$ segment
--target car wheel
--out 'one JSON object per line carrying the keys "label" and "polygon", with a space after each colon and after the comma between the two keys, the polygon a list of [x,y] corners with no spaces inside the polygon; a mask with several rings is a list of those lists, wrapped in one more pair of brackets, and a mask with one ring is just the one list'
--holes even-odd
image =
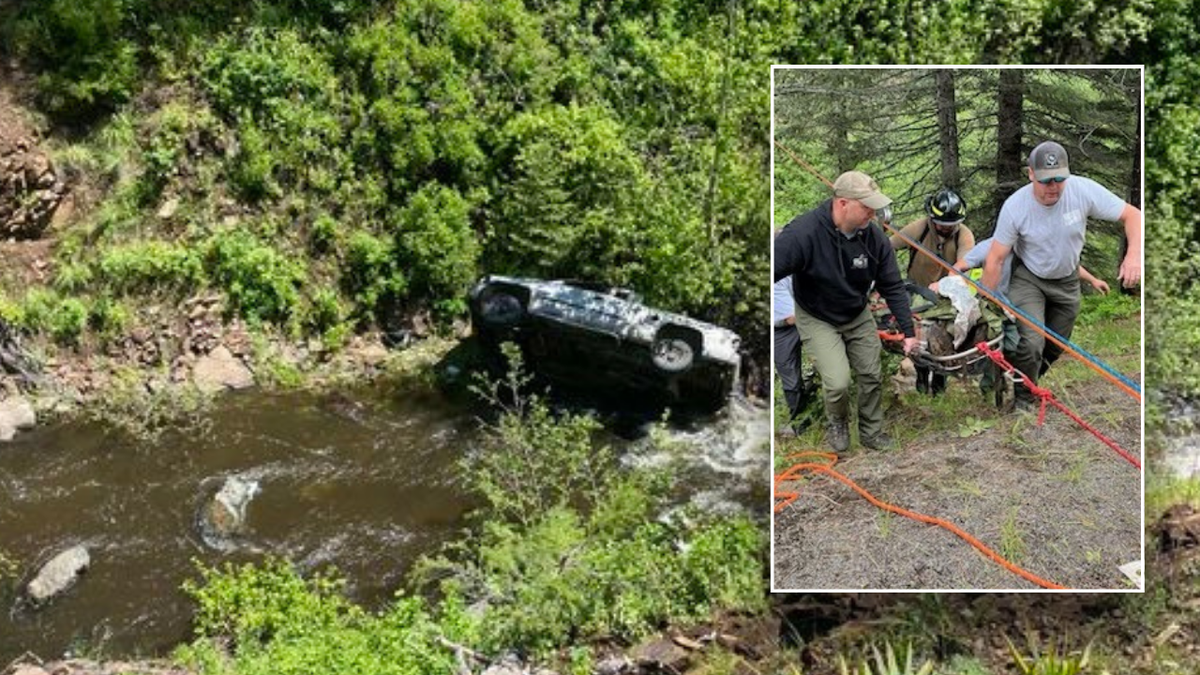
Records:
{"label": "car wheel", "polygon": [[502,290],[495,290],[485,294],[480,300],[479,315],[481,321],[490,327],[512,327],[521,321],[525,314],[525,309],[520,299],[508,291]]}
{"label": "car wheel", "polygon": [[691,345],[683,339],[678,337],[661,337],[655,339],[652,345],[652,360],[655,366],[666,373],[681,373],[690,368],[694,360],[694,351]]}

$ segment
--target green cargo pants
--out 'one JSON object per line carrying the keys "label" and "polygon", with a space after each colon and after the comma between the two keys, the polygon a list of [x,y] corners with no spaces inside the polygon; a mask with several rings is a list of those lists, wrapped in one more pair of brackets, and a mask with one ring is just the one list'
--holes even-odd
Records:
{"label": "green cargo pants", "polygon": [[[1048,280],[1034,275],[1018,259],[1014,265],[1008,297],[1013,305],[1065,338],[1070,338],[1080,308],[1081,296],[1078,273],[1062,279]],[[1051,342],[1026,324],[1022,323],[1018,326],[1020,334],[1020,341],[1011,363],[1036,384],[1042,374],[1062,353],[1062,348]],[[1018,393],[1024,395],[1028,394],[1028,390],[1020,385]]]}
{"label": "green cargo pants", "polygon": [[883,431],[883,418],[881,376],[881,344],[874,319],[867,308],[847,324],[835,326],[811,315],[796,305],[796,323],[803,341],[803,349],[811,357],[822,384],[825,400],[825,409],[828,420],[849,420],[849,395],[852,368],[858,383],[858,409],[860,438],[874,438]]}

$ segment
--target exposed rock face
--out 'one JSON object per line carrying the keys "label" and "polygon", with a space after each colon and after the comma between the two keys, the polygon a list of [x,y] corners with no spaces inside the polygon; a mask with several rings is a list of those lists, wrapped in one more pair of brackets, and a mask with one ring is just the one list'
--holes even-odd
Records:
{"label": "exposed rock face", "polygon": [[38,150],[32,138],[26,137],[11,139],[0,137],[0,238],[33,239],[40,237],[60,203],[66,190],[66,184],[53,169],[47,156]]}
{"label": "exposed rock face", "polygon": [[90,564],[90,557],[86,548],[82,546],[74,546],[58,554],[44,565],[26,589],[27,596],[34,606],[41,605],[68,589],[87,568]]}
{"label": "exposed rock face", "polygon": [[212,499],[206,502],[202,508],[199,518],[200,533],[206,544],[216,549],[226,549],[230,547],[230,539],[244,533],[246,525],[246,513],[249,503],[261,490],[257,481],[234,476],[227,479]]}

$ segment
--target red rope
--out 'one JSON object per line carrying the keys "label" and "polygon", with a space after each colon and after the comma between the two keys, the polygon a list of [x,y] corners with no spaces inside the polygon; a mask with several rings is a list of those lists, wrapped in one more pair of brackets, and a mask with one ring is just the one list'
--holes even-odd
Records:
{"label": "red rope", "polygon": [[1141,462],[1115,442],[1080,417],[1055,398],[1053,394],[1048,389],[1037,386],[1007,361],[1000,350],[989,348],[986,342],[981,342],[976,347],[985,354],[998,366],[1006,372],[1019,374],[1021,380],[1034,396],[1040,400],[1038,420],[1038,426],[1043,425],[1047,404],[1053,405],[1116,452],[1134,466],[1141,470]]}

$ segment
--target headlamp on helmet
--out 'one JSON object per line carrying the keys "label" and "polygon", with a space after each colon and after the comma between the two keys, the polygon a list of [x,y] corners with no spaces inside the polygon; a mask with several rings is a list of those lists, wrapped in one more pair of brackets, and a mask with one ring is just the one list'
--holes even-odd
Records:
{"label": "headlamp on helmet", "polygon": [[943,235],[953,234],[966,216],[966,206],[965,201],[955,190],[944,188],[927,198],[925,205],[925,209],[930,221],[938,232]]}

